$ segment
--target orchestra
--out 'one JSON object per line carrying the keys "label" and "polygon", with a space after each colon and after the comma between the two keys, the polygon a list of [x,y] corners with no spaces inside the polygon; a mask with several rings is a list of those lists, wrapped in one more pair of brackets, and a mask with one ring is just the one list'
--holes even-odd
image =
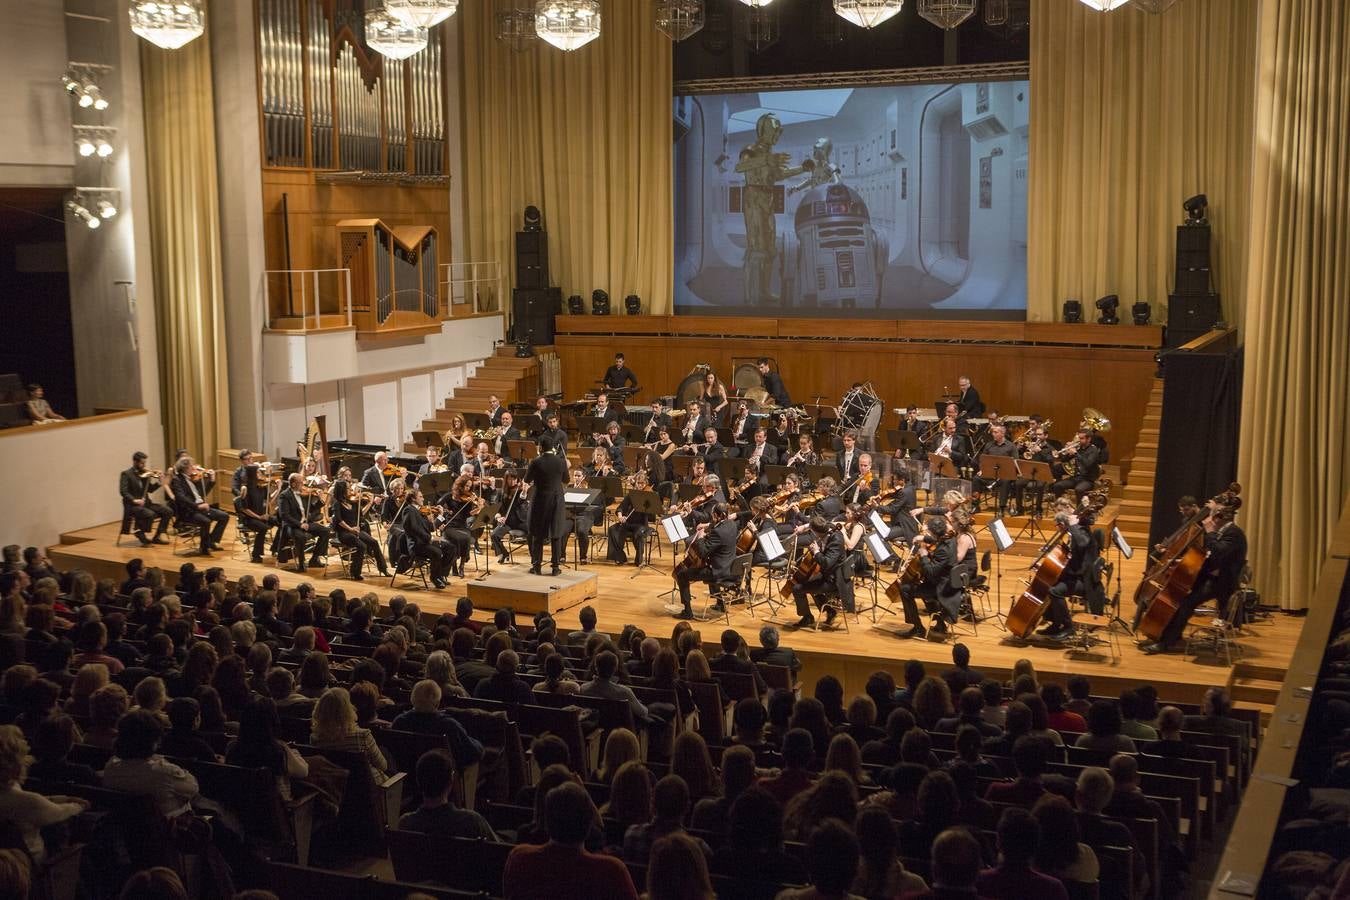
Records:
{"label": "orchestra", "polygon": [[[1065,640],[1075,634],[1071,600],[1100,615],[1106,606],[1101,539],[1092,529],[1105,497],[1106,418],[1090,408],[1067,445],[1051,438],[1052,422],[1038,415],[1005,417],[986,405],[967,376],[958,378],[959,393],[943,395],[938,419],[913,403],[897,410],[896,430],[919,436],[919,449],[873,450],[873,436],[844,421],[816,428],[793,408],[772,360],[758,360],[763,394],[731,390],[705,365],[682,396],[655,399],[636,417],[610,396],[629,397],[637,379],[619,353],[592,399],[570,405],[541,394],[527,416],[493,395],[476,430],[460,417],[416,460],[377,450],[355,480],[344,465],[331,477],[323,446],[301,444],[298,471],[289,476],[250,450],[242,450],[230,484],[239,531],[251,564],[265,561],[269,534],[278,564],[293,560],[297,572],[325,565],[330,543],[343,547],[345,578],[360,582],[368,560],[383,575],[423,564],[436,590],[465,575],[477,541],[489,543],[498,564],[509,563],[508,538],[519,537],[531,546],[531,574],[542,574],[544,544],[552,545],[552,574],[558,574],[568,535],[576,536],[579,564],[651,565],[648,552],[657,518],[681,516],[691,535],[685,558],[673,567],[683,618],[692,615],[689,587],[694,580],[724,585],[737,552],[781,574],[783,599],[791,594],[800,626],[832,625],[840,613],[853,611],[854,580],[873,571],[866,550],[869,532],[899,551],[883,558],[895,581],[886,592],[900,601],[909,637],[941,637],[965,614],[965,588],[978,574],[977,510],[991,516],[1052,516],[1057,530],[1034,563],[1021,597],[1009,597],[1008,631],[1013,639]],[[1134,624],[1146,653],[1164,652],[1176,645],[1197,608],[1214,600],[1222,619],[1246,557],[1246,537],[1234,520],[1241,499],[1230,491],[1202,505],[1186,496],[1177,504],[1182,526],[1150,550],[1151,563],[1168,576],[1163,587],[1141,587]],[[211,502],[215,474],[180,450],[168,482],[139,452],[118,478],[126,525],[143,545],[163,544],[171,522],[198,526],[203,554],[218,548],[229,516]],[[569,466],[564,411],[596,421],[580,459]],[[512,445],[532,438],[540,451],[522,473]],[[950,460],[956,476],[938,486],[927,482],[939,459]],[[772,530],[787,553],[769,561],[760,536]],[[658,497],[659,514],[633,497],[649,490]],[[586,503],[564,503],[564,489],[586,490]],[[683,453],[689,474],[677,479],[670,466]],[[1189,564],[1190,580],[1172,576],[1181,560]],[[592,532],[606,544],[593,555]]]}

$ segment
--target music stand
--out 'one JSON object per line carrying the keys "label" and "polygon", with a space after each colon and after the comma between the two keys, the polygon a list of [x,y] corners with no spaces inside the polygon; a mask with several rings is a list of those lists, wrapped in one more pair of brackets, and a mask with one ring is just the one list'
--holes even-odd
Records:
{"label": "music stand", "polygon": [[492,427],[491,417],[484,413],[480,412],[461,412],[460,414],[464,420],[466,427],[474,430],[487,429]]}
{"label": "music stand", "polygon": [[896,451],[902,451],[906,457],[917,451],[921,448],[918,434],[914,431],[894,429],[890,429],[886,433],[888,440],[892,445],[891,450]]}
{"label": "music stand", "polygon": [[949,458],[930,452],[927,456],[929,467],[928,493],[930,502],[934,500],[936,492],[936,483],[939,478],[959,479],[959,475],[953,461]]}
{"label": "music stand", "polygon": [[[871,601],[866,610],[860,607],[856,608],[856,615],[866,611],[870,612],[873,626],[877,624],[879,611],[892,616],[896,614],[896,609],[880,600],[880,596],[890,596],[878,590],[882,566],[896,556],[884,534],[889,531],[888,525],[884,531],[879,530],[867,533],[864,538],[867,548],[873,559]],[[879,514],[873,512],[872,523],[875,529],[878,524]],[[885,525],[884,520],[880,524]]]}
{"label": "music stand", "polygon": [[625,466],[629,472],[635,472],[646,468],[648,454],[655,452],[640,445],[626,444],[621,450]]}
{"label": "music stand", "polygon": [[668,460],[671,470],[672,475],[676,478],[684,478],[689,476],[692,469],[693,461],[696,457],[689,455],[678,453],[674,453]]}
{"label": "music stand", "polygon": [[573,569],[579,569],[580,561],[579,537],[580,533],[580,517],[577,513],[595,504],[596,499],[603,494],[599,489],[589,486],[587,488],[565,487],[563,493],[564,505],[573,512],[573,537],[578,539],[573,542],[574,554]]}
{"label": "music stand", "polygon": [[[1020,469],[1017,459],[1013,457],[999,456],[984,453],[979,459],[979,477],[985,481],[1012,482],[1020,477]],[[998,507],[996,488],[995,492],[996,504],[996,512],[1002,514],[1003,510]]]}
{"label": "music stand", "polygon": [[[646,514],[649,522],[656,522],[662,510],[661,499],[655,491],[647,490],[633,490],[626,497],[633,512],[638,512]],[[648,553],[643,562],[630,577],[631,580],[641,574],[644,569],[657,570],[651,562],[650,553]]]}
{"label": "music stand", "polygon": [[744,476],[748,467],[748,460],[736,458],[724,458],[716,462],[717,473],[722,479],[724,484],[737,484]]}
{"label": "music stand", "polygon": [[678,500],[680,504],[704,495],[703,488],[697,485],[691,484],[678,484],[676,488]]}
{"label": "music stand", "polygon": [[606,433],[608,421],[602,418],[590,416],[577,416],[576,425],[580,439],[579,443],[583,444],[591,439],[593,435]]}
{"label": "music stand", "polygon": [[440,497],[449,491],[453,485],[456,474],[448,472],[444,473],[428,473],[418,477],[417,486],[422,492],[425,500],[429,503],[434,503]]}
{"label": "music stand", "polygon": [[[993,539],[995,545],[996,601],[994,617],[1002,628],[1007,632],[1006,619],[1006,614],[1001,611],[1001,554],[1011,549],[1015,541],[1008,531],[1002,518],[994,518],[989,524],[988,529]],[[1012,599],[1010,596],[1010,607]]]}
{"label": "music stand", "polygon": [[643,444],[646,439],[646,434],[644,428],[635,424],[621,423],[620,433],[626,443]]}
{"label": "music stand", "polygon": [[[835,465],[818,464],[816,465],[805,465],[806,478],[813,484],[815,484],[825,477],[839,478],[841,473]],[[857,451],[854,456],[860,455],[861,451]]]}
{"label": "music stand", "polygon": [[1126,635],[1132,635],[1135,629],[1123,620],[1120,615],[1120,607],[1122,591],[1122,558],[1129,559],[1133,557],[1134,551],[1117,526],[1113,526],[1110,533],[1110,540],[1116,551],[1116,559],[1114,569],[1116,584],[1116,590],[1111,602],[1113,609],[1108,628],[1114,627],[1117,623],[1123,628]]}
{"label": "music stand", "polygon": [[[500,508],[500,504],[484,504],[484,508],[478,512],[468,524],[468,530],[471,538],[476,548],[477,540],[474,534],[475,529],[481,529],[483,534],[490,535],[494,522],[495,517]],[[491,575],[491,552],[486,552],[491,549],[490,542],[483,555],[484,561],[484,569],[475,580],[481,581]]]}
{"label": "music stand", "polygon": [[779,465],[765,465],[763,468],[763,474],[768,484],[772,486],[777,486],[782,484],[786,476],[795,472],[795,467]]}
{"label": "music stand", "polygon": [[522,460],[526,464],[539,455],[538,446],[536,442],[528,440],[508,440],[507,443],[509,453],[512,459]]}
{"label": "music stand", "polygon": [[676,558],[679,554],[678,546],[681,541],[690,542],[691,536],[682,516],[671,514],[659,520],[660,525],[664,531],[668,540],[672,547],[672,569],[671,574],[672,588],[658,595],[660,597],[677,594],[677,586],[675,582],[675,568],[679,562]]}
{"label": "music stand", "polygon": [[591,487],[600,488],[608,504],[623,495],[622,476],[592,476],[587,479],[587,484]]}
{"label": "music stand", "polygon": [[1036,482],[1041,485],[1032,515],[1027,517],[1027,522],[1016,536],[1018,540],[1027,535],[1037,536],[1042,541],[1049,539],[1040,526],[1040,521],[1044,515],[1044,502],[1045,494],[1054,479],[1050,464],[1042,461],[1022,461],[1023,477],[1029,482]]}
{"label": "music stand", "polygon": [[422,450],[430,446],[441,447],[445,446],[440,432],[433,430],[416,430],[412,432],[413,442]]}

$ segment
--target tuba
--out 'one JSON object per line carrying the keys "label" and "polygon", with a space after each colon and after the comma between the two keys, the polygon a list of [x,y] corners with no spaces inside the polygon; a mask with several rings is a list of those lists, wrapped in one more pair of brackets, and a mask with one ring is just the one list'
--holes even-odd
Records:
{"label": "tuba", "polygon": [[1083,410],[1080,428],[1099,433],[1109,432],[1111,428],[1111,422],[1104,414],[1092,407],[1088,407]]}

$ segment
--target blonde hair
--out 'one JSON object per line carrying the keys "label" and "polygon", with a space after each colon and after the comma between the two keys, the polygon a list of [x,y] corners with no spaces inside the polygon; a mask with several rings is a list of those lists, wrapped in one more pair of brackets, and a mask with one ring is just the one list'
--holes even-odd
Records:
{"label": "blonde hair", "polygon": [[339,687],[332,687],[325,690],[314,708],[312,722],[312,738],[316,741],[335,741],[353,733],[357,726],[356,712],[347,689]]}
{"label": "blonde hair", "polygon": [[23,634],[26,630],[24,623],[26,610],[26,604],[22,594],[16,593],[12,595],[0,597],[0,632]]}
{"label": "blonde hair", "polygon": [[95,582],[93,577],[88,571],[78,570],[71,573],[71,584],[69,598],[71,608],[83,605],[92,601],[94,596]]}
{"label": "blonde hair", "polygon": [[636,760],[641,761],[641,750],[636,734],[627,728],[616,728],[610,732],[605,742],[603,762],[597,775],[598,779],[603,782],[611,781],[618,770],[625,763]]}
{"label": "blonde hair", "polygon": [[712,676],[706,656],[701,650],[691,650],[686,658],[685,665],[686,678],[691,681],[710,681]]}
{"label": "blonde hair", "polygon": [[29,755],[29,746],[20,729],[12,725],[0,726],[0,784],[6,787],[23,782],[28,766],[32,761]]}
{"label": "blonde hair", "polygon": [[162,711],[167,701],[165,686],[163,680],[156,676],[149,676],[142,679],[135,687],[133,694],[137,707],[155,713]]}
{"label": "blonde hair", "polygon": [[108,684],[111,679],[107,665],[100,663],[89,663],[81,666],[75,675],[71,686],[70,699],[76,703],[85,702],[98,690]]}

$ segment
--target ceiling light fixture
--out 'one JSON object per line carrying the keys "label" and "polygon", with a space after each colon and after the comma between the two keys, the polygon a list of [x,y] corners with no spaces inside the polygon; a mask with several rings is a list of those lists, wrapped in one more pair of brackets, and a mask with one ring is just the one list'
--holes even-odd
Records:
{"label": "ceiling light fixture", "polygon": [[671,40],[678,42],[684,40],[700,31],[705,25],[705,9],[703,0],[656,0],[654,10],[654,20],[656,29]]}
{"label": "ceiling light fixture", "polygon": [[834,0],[834,9],[838,15],[853,24],[863,28],[872,29],[900,13],[903,7],[903,0]]}
{"label": "ceiling light fixture", "polygon": [[412,56],[424,49],[427,45],[428,35],[426,28],[411,26],[382,9],[368,10],[365,15],[365,35],[368,46],[389,59],[402,60]]}
{"label": "ceiling light fixture", "polygon": [[753,9],[759,9],[769,6],[774,0],[740,0],[744,5]]}
{"label": "ceiling light fixture", "polygon": [[101,225],[101,221],[76,199],[66,201],[65,205],[67,209],[87,226],[91,230],[97,230]]}
{"label": "ceiling light fixture", "polygon": [[1085,5],[1099,12],[1108,12],[1125,5],[1130,0],[1079,0]]}
{"label": "ceiling light fixture", "polygon": [[168,50],[177,49],[194,40],[204,32],[205,18],[202,0],[132,0],[129,12],[132,32],[155,45]]}
{"label": "ceiling light fixture", "polygon": [[949,30],[958,26],[971,17],[976,11],[976,0],[918,0],[917,12],[920,17],[945,30]]}
{"label": "ceiling light fixture", "polygon": [[74,125],[75,141],[79,154],[84,157],[98,156],[104,158],[111,156],[115,149],[112,142],[116,135],[116,129],[107,126],[87,125]]}
{"label": "ceiling light fixture", "polygon": [[412,27],[429,28],[453,16],[457,10],[460,0],[384,0],[384,8],[388,13]]}
{"label": "ceiling light fixture", "polygon": [[507,44],[514,50],[518,52],[526,50],[539,40],[535,30],[535,15],[532,9],[521,7],[513,7],[495,13],[495,36],[497,40]]}
{"label": "ceiling light fixture", "polygon": [[539,0],[535,14],[535,31],[539,38],[563,51],[571,52],[589,43],[599,37],[601,32],[601,10],[599,0]]}

